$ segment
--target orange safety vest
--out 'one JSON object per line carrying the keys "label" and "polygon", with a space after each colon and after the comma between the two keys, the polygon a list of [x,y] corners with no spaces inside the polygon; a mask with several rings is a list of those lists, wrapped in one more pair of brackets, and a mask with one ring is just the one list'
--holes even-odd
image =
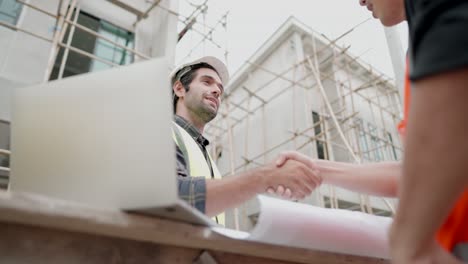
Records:
{"label": "orange safety vest", "polygon": [[[468,251],[468,188],[465,188],[465,190],[452,209],[449,215],[443,224],[439,229],[437,233],[437,239],[441,246],[450,252],[454,252],[458,257],[461,253],[456,250],[464,250],[463,254],[468,254],[467,249]],[[403,120],[398,125],[398,130],[402,139],[404,141],[408,117],[410,97],[410,82],[409,77],[408,62],[407,62],[405,75],[404,94],[404,113]],[[464,248],[456,248],[459,246],[464,246]]]}
{"label": "orange safety vest", "polygon": [[405,73],[404,92],[403,113],[403,119],[398,125],[398,130],[400,134],[400,136],[403,140],[404,141],[406,133],[406,128],[408,117],[409,112],[410,92],[409,66],[408,63],[407,61]]}

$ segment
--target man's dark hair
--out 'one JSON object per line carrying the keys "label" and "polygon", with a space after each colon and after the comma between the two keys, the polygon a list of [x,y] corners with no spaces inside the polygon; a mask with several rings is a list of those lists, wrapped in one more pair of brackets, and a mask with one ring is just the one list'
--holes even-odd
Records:
{"label": "man's dark hair", "polygon": [[[187,66],[182,68],[178,71],[177,72],[171,81],[171,89],[174,85],[176,81],[180,81],[184,88],[188,93],[189,90],[189,86],[196,76],[197,71],[202,68],[206,68],[214,70],[217,74],[219,74],[218,73],[215,68],[210,65],[206,63],[202,62],[194,65]],[[173,90],[172,90],[173,98],[173,108],[174,114],[176,111],[176,105],[179,98],[176,95]],[[181,76],[178,75],[183,75]]]}

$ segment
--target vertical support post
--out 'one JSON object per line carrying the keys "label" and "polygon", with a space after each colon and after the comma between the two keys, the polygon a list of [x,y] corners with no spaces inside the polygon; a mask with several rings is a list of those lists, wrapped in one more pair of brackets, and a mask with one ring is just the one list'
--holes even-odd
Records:
{"label": "vertical support post", "polygon": [[67,39],[67,44],[67,48],[64,49],[64,52],[59,70],[59,72],[58,79],[62,79],[65,67],[68,57],[69,52],[69,48],[68,47],[71,46],[72,41],[74,36],[75,28],[75,24],[77,23],[79,14],[80,12],[80,7],[79,5],[76,9],[74,18],[73,23],[71,26],[70,32]]}

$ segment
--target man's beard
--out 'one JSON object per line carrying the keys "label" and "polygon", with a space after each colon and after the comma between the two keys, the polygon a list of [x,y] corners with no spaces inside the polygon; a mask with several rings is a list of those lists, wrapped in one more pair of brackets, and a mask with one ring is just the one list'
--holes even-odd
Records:
{"label": "man's beard", "polygon": [[217,115],[217,108],[216,110],[206,105],[203,105],[197,109],[196,112],[196,113],[200,118],[203,122],[207,123],[214,119]]}
{"label": "man's beard", "polygon": [[205,123],[207,123],[214,119],[217,115],[217,109],[213,109],[211,106],[207,105],[201,101],[194,107],[192,107],[188,106],[188,107],[199,119]]}

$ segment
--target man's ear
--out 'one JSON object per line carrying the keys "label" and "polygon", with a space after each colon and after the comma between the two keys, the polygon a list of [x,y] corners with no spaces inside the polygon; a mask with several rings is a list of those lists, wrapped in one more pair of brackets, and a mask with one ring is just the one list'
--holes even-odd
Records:
{"label": "man's ear", "polygon": [[173,90],[175,95],[180,98],[185,96],[186,91],[184,87],[180,81],[176,81],[173,86]]}

